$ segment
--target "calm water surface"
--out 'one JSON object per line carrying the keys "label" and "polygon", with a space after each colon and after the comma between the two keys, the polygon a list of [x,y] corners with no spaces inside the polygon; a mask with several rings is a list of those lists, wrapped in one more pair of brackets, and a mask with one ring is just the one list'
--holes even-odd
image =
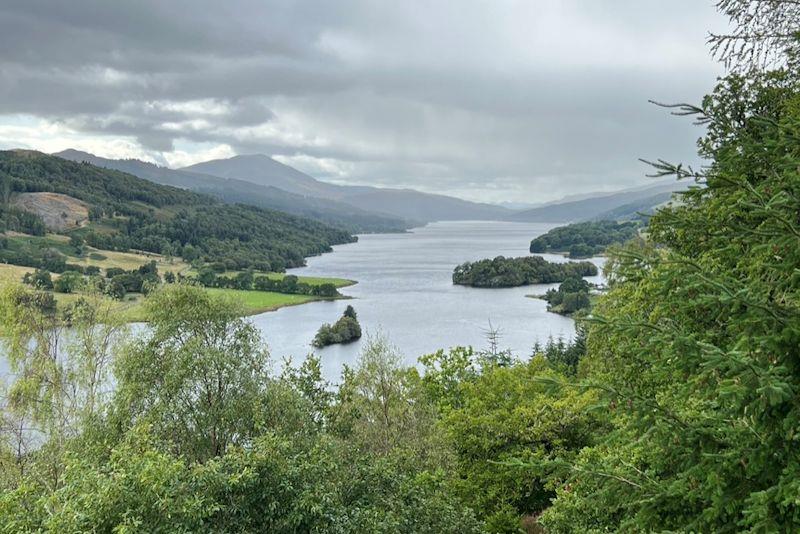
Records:
{"label": "calm water surface", "polygon": [[[543,294],[552,284],[502,289],[480,289],[453,285],[451,279],[453,268],[462,262],[497,256],[527,256],[530,240],[555,226],[550,224],[482,222],[446,222],[434,223],[406,234],[384,234],[362,235],[357,243],[333,247],[335,252],[308,259],[308,266],[290,271],[297,275],[338,277],[356,280],[358,284],[340,290],[354,299],[328,302],[317,302],[286,308],[252,317],[252,321],[260,328],[274,360],[279,363],[287,355],[298,361],[313,350],[321,356],[325,374],[331,379],[338,378],[342,364],[354,362],[365,339],[349,344],[313,349],[310,344],[320,324],[336,322],[348,304],[354,305],[365,336],[381,334],[397,347],[407,363],[414,364],[419,356],[443,348],[467,344],[481,349],[487,347],[486,332],[490,325],[501,332],[501,348],[508,348],[518,355],[528,355],[535,341],[544,342],[551,336],[569,338],[575,333],[572,319],[547,312],[544,300],[527,298],[526,294]],[[561,256],[544,254],[549,261],[567,261]],[[593,262],[601,267],[603,258],[592,258]]]}

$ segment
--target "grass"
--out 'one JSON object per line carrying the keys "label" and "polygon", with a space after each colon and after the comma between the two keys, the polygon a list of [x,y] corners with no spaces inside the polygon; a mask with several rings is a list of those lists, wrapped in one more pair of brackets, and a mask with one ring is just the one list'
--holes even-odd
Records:
{"label": "grass", "polygon": [[29,272],[33,272],[35,269],[31,267],[26,267],[7,264],[0,264],[0,284],[4,284],[16,282],[21,282],[24,275]]}
{"label": "grass", "polygon": [[72,263],[84,266],[93,265],[105,269],[115,267],[127,270],[133,270],[155,259],[159,273],[170,271],[175,273],[188,271],[189,267],[188,264],[178,259],[174,259],[169,261],[163,256],[157,254],[143,253],[109,251],[95,252],[95,249],[90,249],[90,251],[85,257],[70,257],[67,263]]}
{"label": "grass", "polygon": [[[241,290],[217,288],[204,288],[207,292],[213,295],[223,295],[240,301],[243,306],[246,315],[252,315],[269,311],[273,311],[286,306],[292,306],[325,299],[317,296],[289,294],[251,290]],[[113,312],[118,314],[126,322],[145,322],[146,318],[142,304],[144,299],[141,294],[128,294],[123,301],[108,299]],[[34,271],[34,268],[4,264],[0,264],[0,285],[12,283],[20,283],[25,273]],[[63,308],[81,298],[82,294],[72,294],[54,293],[59,308]]]}
{"label": "grass", "polygon": [[[108,305],[111,312],[119,319],[125,322],[145,322],[146,318],[142,304],[144,299],[143,295],[137,294],[129,294],[121,301],[105,297],[102,298],[103,303]],[[61,309],[86,296],[78,293],[70,294],[54,293],[58,307]]]}
{"label": "grass", "polygon": [[[197,275],[186,262],[176,259],[169,260],[158,254],[101,250],[86,247],[87,253],[82,256],[76,256],[74,247],[69,244],[69,240],[66,236],[51,234],[41,237],[20,235],[9,235],[11,247],[35,246],[42,248],[54,248],[68,256],[67,262],[84,266],[94,265],[104,270],[113,267],[129,270],[135,269],[155,259],[159,273],[170,271],[190,276]],[[329,299],[308,295],[288,294],[250,290],[240,290],[217,288],[205,288],[211,295],[224,295],[242,302],[246,316],[308,302]],[[128,294],[123,301],[108,299],[111,309],[127,322],[144,322],[146,318],[142,304],[145,297],[138,294]],[[34,268],[0,263],[0,285],[21,282],[24,275],[35,270]],[[354,281],[340,278],[328,278],[299,276],[298,281],[311,285],[319,285],[332,282],[339,289],[356,283]],[[63,308],[81,298],[81,294],[70,294],[54,293],[58,306]],[[287,275],[283,273],[256,273],[280,281]],[[235,276],[236,272],[224,273],[228,276]]]}
{"label": "grass", "polygon": [[319,297],[304,295],[288,294],[250,290],[240,290],[217,288],[205,288],[211,295],[223,295],[237,300],[241,302],[245,309],[245,313],[249,315],[271,311],[287,306],[296,305],[318,300],[324,300]]}

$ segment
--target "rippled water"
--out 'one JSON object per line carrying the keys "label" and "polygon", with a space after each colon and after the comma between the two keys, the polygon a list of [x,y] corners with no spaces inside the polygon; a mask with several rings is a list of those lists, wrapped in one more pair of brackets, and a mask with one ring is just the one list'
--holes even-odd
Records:
{"label": "rippled water", "polygon": [[[345,288],[341,291],[354,299],[305,304],[255,316],[251,318],[262,331],[274,359],[279,362],[284,356],[292,356],[296,361],[312,350],[321,355],[326,376],[333,378],[338,377],[342,364],[354,362],[364,340],[345,345],[336,345],[320,349],[312,349],[310,344],[320,324],[335,322],[348,304],[353,304],[366,335],[383,334],[396,346],[409,364],[414,363],[420,355],[457,345],[487,346],[486,331],[490,325],[501,332],[500,348],[510,348],[516,355],[527,355],[535,342],[545,342],[549,336],[569,338],[575,333],[572,319],[547,312],[545,301],[525,297],[525,294],[543,294],[552,285],[543,285],[501,289],[480,289],[453,285],[451,279],[453,268],[462,262],[501,255],[508,256],[528,255],[529,240],[554,226],[547,224],[488,222],[439,222],[402,234],[361,235],[358,243],[336,246],[334,252],[309,259],[307,267],[291,270],[298,275],[341,277],[359,281],[356,285]],[[560,256],[544,254],[549,261],[566,261]],[[601,267],[603,258],[592,258]]]}

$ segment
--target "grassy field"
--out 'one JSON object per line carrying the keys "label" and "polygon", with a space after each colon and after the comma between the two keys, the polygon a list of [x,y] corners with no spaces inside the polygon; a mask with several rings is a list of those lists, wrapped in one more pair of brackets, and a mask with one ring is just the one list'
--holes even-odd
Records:
{"label": "grassy field", "polygon": [[[79,255],[66,236],[53,234],[42,236],[32,236],[23,234],[7,233],[9,248],[21,251],[32,250],[54,249],[65,255],[68,263],[86,266],[96,266],[104,270],[115,267],[127,270],[133,270],[152,261],[156,261],[158,271],[162,274],[169,271],[190,276],[197,275],[190,265],[180,260],[149,253],[108,251],[85,247],[84,255]],[[316,296],[277,293],[251,290],[250,291],[214,288],[205,288],[211,295],[224,295],[238,300],[242,303],[245,313],[249,315],[275,310],[279,308],[324,299]],[[108,299],[108,305],[127,322],[142,322],[146,320],[142,304],[144,299],[143,295],[130,293],[121,301]],[[24,275],[35,270],[34,268],[0,263],[0,286],[12,283],[20,283]],[[319,285],[332,282],[337,288],[353,285],[355,281],[339,278],[301,277],[299,281],[311,285]],[[81,294],[70,294],[54,293],[59,307],[64,307],[81,298]],[[282,273],[255,273],[277,280],[283,279],[286,275]],[[227,272],[226,276],[235,276],[238,272]],[[54,279],[59,276],[54,274]]]}
{"label": "grassy field", "polygon": [[224,295],[241,301],[244,306],[246,313],[250,315],[274,310],[282,307],[300,304],[321,299],[310,295],[299,295],[249,290],[239,290],[215,288],[207,288],[206,290],[213,295]]}
{"label": "grassy field", "polygon": [[71,246],[67,237],[63,235],[51,234],[44,236],[33,236],[11,232],[7,234],[9,250],[46,249],[53,249],[65,255],[67,263],[85,266],[96,266],[102,269],[112,268],[114,267],[129,270],[135,269],[151,261],[156,261],[159,272],[171,271],[175,273],[188,271],[191,267],[186,263],[176,258],[169,259],[159,254],[138,252],[121,252],[101,250],[86,246],[84,255],[78,256],[75,248]]}
{"label": "grassy field", "polygon": [[[296,305],[324,299],[320,297],[249,290],[251,291],[217,288],[205,288],[211,295],[224,295],[238,300],[242,303],[246,315],[252,315],[278,309],[282,307]],[[144,322],[146,319],[143,307],[143,296],[138,294],[129,294],[121,301],[108,299],[113,311],[119,314],[125,322]],[[102,252],[109,260],[91,260],[101,268],[116,267],[131,269],[150,261],[146,256],[129,253]],[[34,268],[4,264],[0,264],[0,286],[11,283],[20,283],[25,273],[34,271]],[[314,285],[330,282],[340,288],[355,283],[345,279],[302,277],[302,281]],[[59,307],[65,307],[80,298],[81,294],[70,294],[54,293]],[[282,278],[282,274],[270,273],[270,277]],[[179,269],[179,261],[169,266]],[[163,268],[159,262],[159,271]]]}
{"label": "grassy field", "polygon": [[178,259],[167,260],[166,258],[157,254],[144,254],[128,252],[119,252],[90,249],[89,253],[84,257],[76,258],[70,257],[69,263],[73,263],[84,266],[93,265],[105,269],[113,267],[121,268],[127,270],[132,270],[151,261],[156,260],[158,271],[162,273],[169,271],[176,273],[188,271],[189,267],[188,264]]}
{"label": "grassy field", "polygon": [[29,267],[25,267],[6,264],[0,264],[0,284],[6,284],[16,282],[21,282],[24,275],[29,272],[32,272],[36,269]]}

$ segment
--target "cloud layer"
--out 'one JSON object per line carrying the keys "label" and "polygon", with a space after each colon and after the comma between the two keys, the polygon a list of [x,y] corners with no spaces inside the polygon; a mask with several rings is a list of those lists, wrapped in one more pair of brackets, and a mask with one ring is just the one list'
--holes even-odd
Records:
{"label": "cloud layer", "polygon": [[646,101],[696,101],[710,89],[720,69],[710,59],[704,42],[707,32],[723,24],[710,3],[682,0],[673,2],[621,0],[611,2],[480,0],[418,2],[237,0],[224,2],[208,0],[135,1],[75,0],[68,2],[5,0],[0,11],[0,147],[24,146],[51,151],[75,146],[108,157],[136,157],[174,166],[241,153],[266,153],[319,177],[336,182],[408,187],[484,200],[544,201],[578,190],[609,190],[645,182],[637,157],[691,160],[698,131],[685,120],[674,118]]}

